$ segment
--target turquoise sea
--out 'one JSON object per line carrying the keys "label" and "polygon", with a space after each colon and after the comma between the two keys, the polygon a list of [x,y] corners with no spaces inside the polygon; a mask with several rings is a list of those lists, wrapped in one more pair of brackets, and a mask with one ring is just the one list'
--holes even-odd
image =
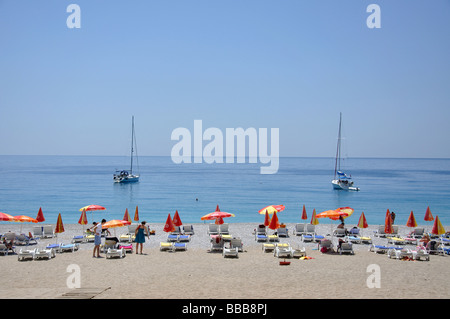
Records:
{"label": "turquoise sea", "polygon": [[[173,216],[177,209],[184,224],[201,222],[200,217],[215,210],[217,204],[222,211],[233,213],[236,217],[227,219],[228,223],[241,222],[260,223],[265,217],[257,213],[259,209],[272,204],[283,204],[287,208],[278,215],[280,222],[290,223],[301,222],[302,206],[306,207],[309,222],[313,209],[318,213],[327,210],[347,206],[354,208],[355,212],[346,220],[346,224],[356,224],[363,211],[369,224],[382,224],[387,209],[396,212],[396,224],[405,224],[412,210],[419,224],[432,225],[423,220],[428,205],[434,217],[438,215],[444,225],[450,225],[450,159],[419,159],[353,158],[345,160],[345,165],[361,192],[334,191],[331,184],[334,172],[334,158],[301,158],[281,157],[278,174],[260,175],[260,164],[174,164],[170,157],[139,157],[140,182],[133,184],[114,184],[112,177],[116,169],[125,169],[129,165],[127,157],[101,156],[0,156],[0,174],[3,178],[0,187],[0,212],[35,217],[41,206],[47,223],[55,224],[59,212],[64,223],[76,224],[80,216],[79,208],[91,204],[106,206],[106,211],[88,214],[88,220],[113,219],[122,219],[127,207],[132,218],[137,205],[141,220],[153,223],[164,223],[169,213]],[[329,219],[320,219],[320,223],[331,223]]]}

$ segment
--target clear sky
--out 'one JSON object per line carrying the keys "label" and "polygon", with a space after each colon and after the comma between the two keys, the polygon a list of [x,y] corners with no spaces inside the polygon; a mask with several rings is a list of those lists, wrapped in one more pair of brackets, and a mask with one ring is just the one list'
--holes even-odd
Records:
{"label": "clear sky", "polygon": [[[160,0],[107,1],[93,0],[50,0],[40,1],[0,0],[0,154],[93,155],[127,155],[129,151],[131,116],[135,115],[135,121],[139,155],[169,155],[175,142],[170,139],[172,131],[180,126],[193,130],[194,120],[203,120],[203,128],[280,128],[280,156],[334,156],[340,111],[343,113],[343,130],[349,157],[450,157],[450,0],[390,0]],[[381,9],[381,29],[369,29],[366,23],[368,4],[377,3]],[[68,29],[66,8],[73,2],[81,7],[81,28]]]}

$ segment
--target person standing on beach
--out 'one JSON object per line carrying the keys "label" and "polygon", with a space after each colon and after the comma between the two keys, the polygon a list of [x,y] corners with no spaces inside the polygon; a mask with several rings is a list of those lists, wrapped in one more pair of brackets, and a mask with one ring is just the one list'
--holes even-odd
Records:
{"label": "person standing on beach", "polygon": [[101,241],[102,227],[105,222],[106,224],[106,220],[104,218],[101,223],[95,223],[95,224],[90,230],[94,232],[95,233],[94,246],[93,253],[93,257],[101,258],[100,257],[100,249]]}
{"label": "person standing on beach", "polygon": [[140,245],[140,254],[142,254],[143,246],[143,245],[145,242],[145,234],[143,233],[146,233],[148,238],[149,238],[149,233],[147,227],[145,226],[146,222],[144,221],[142,221],[141,225],[138,225],[135,231],[136,252],[137,255],[139,247]]}

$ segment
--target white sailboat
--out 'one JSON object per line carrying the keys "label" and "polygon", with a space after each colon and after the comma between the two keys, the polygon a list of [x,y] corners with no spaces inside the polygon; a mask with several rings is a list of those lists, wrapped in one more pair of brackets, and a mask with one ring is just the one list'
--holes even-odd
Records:
{"label": "white sailboat", "polygon": [[133,163],[134,151],[136,147],[135,135],[134,126],[134,115],[132,118],[132,129],[131,150],[131,159],[130,170],[116,170],[116,172],[113,177],[115,183],[127,183],[138,182],[140,176],[138,175],[133,174]]}
{"label": "white sailboat", "polygon": [[340,113],[339,131],[338,136],[337,149],[336,154],[335,169],[334,178],[332,181],[333,188],[338,190],[357,191],[361,189],[354,186],[354,182],[352,180],[350,176],[341,171],[340,165],[341,157],[341,133],[342,117],[342,113]]}

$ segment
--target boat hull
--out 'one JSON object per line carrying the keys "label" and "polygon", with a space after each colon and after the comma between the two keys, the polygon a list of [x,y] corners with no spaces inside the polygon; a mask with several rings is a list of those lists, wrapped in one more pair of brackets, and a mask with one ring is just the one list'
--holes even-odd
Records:
{"label": "boat hull", "polygon": [[115,176],[114,178],[114,182],[119,183],[131,183],[138,182],[139,180],[139,176],[137,175],[130,175],[122,177],[120,176]]}
{"label": "boat hull", "polygon": [[352,186],[353,183],[349,185],[349,184],[344,183],[340,180],[332,180],[332,184],[334,189],[341,190],[353,191],[357,191],[361,190],[357,187]]}

